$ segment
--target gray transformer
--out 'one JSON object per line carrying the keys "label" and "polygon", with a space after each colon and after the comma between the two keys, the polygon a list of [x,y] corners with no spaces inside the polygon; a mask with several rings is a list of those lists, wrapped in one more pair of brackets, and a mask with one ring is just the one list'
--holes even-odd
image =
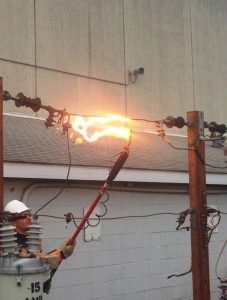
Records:
{"label": "gray transformer", "polygon": [[[26,258],[19,257],[16,241],[14,227],[7,223],[2,223],[0,230],[0,300],[43,300],[43,285],[46,280],[48,280],[50,273],[49,265],[41,260],[42,259],[36,257]],[[40,228],[41,228],[37,223],[33,224],[29,226],[28,245],[28,250],[32,252],[38,251],[41,249]]]}

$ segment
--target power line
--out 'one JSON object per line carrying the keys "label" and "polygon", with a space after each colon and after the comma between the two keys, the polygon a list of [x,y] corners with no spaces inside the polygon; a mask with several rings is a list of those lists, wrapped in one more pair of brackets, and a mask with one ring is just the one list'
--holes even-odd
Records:
{"label": "power line", "polygon": [[212,168],[221,169],[226,169],[227,167],[227,166],[222,167],[218,166],[216,166],[206,163],[205,162],[201,156],[199,152],[196,148],[189,148],[177,147],[173,145],[170,141],[165,138],[165,136],[160,136],[166,144],[167,144],[171,147],[176,150],[192,151],[196,151],[195,152],[198,158],[203,165],[208,166]]}
{"label": "power line", "polygon": [[[171,215],[175,216],[180,215],[180,213],[166,212],[161,213],[160,211],[160,213],[156,213],[141,215],[129,215],[125,216],[107,217],[101,217],[101,220],[117,220],[122,219],[139,218],[147,218],[162,215]],[[57,219],[66,220],[66,213],[65,217],[56,216],[47,214],[37,214],[38,217],[46,217],[53,218]],[[80,220],[84,218],[82,217],[73,217],[70,219],[75,220]],[[89,220],[99,220],[99,218],[97,218],[91,217],[93,218],[89,218]]]}
{"label": "power line", "polygon": [[55,196],[54,196],[38,209],[36,211],[34,215],[35,216],[37,216],[37,213],[40,211],[48,205],[53,201],[59,196],[62,194],[66,187],[68,183],[69,176],[71,167],[71,155],[69,142],[68,129],[66,133],[67,140],[67,144],[68,156],[69,162],[67,174],[66,178],[63,184],[63,186]]}

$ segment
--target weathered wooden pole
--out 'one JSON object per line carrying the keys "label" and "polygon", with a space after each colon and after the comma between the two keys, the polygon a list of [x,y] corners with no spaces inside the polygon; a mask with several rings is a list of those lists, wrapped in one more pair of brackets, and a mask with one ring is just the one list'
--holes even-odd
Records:
{"label": "weathered wooden pole", "polygon": [[190,150],[188,151],[189,169],[189,182],[190,206],[194,213],[194,216],[191,216],[191,241],[192,263],[193,295],[193,300],[210,300],[210,291],[209,268],[208,238],[207,227],[207,208],[205,162],[205,142],[200,137],[204,136],[203,132],[204,125],[203,112],[193,111],[187,113],[187,120],[189,121],[188,132],[188,146]]}

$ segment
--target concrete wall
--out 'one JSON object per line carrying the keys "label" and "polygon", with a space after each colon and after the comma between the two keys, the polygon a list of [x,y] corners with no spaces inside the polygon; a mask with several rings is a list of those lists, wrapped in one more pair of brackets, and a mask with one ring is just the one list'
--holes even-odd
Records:
{"label": "concrete wall", "polygon": [[[162,215],[154,217],[107,220],[101,221],[101,237],[99,241],[85,242],[83,232],[79,235],[75,252],[73,256],[62,263],[52,282],[53,286],[50,295],[43,297],[47,300],[78,299],[83,300],[161,300],[165,299],[172,300],[187,300],[192,299],[192,284],[191,275],[177,278],[167,279],[167,276],[184,272],[190,268],[190,231],[175,231],[177,216],[171,215]],[[108,210],[106,217],[112,217],[134,215],[146,215],[159,212],[163,213],[168,212],[177,213],[188,208],[189,202],[187,193],[142,193],[131,190],[127,192],[117,191],[110,191],[110,201],[106,203]],[[74,188],[68,189],[50,205],[39,213],[63,217],[64,213],[71,212],[77,217],[81,217],[83,213],[83,208],[87,206],[97,194],[96,189],[89,189],[89,183],[87,188]],[[6,181],[5,188],[5,202],[15,198],[20,198],[24,190],[23,198],[28,206],[32,207],[33,212],[58,192],[60,188],[49,187],[37,188],[28,181]],[[53,249],[74,232],[76,226],[71,222],[66,226],[66,221],[40,216],[39,221],[43,227],[43,247],[46,252]],[[214,233],[210,245],[210,271],[212,300],[219,300],[220,293],[217,287],[219,283],[215,276],[214,268],[223,243],[226,239],[227,217],[223,217],[218,229],[218,233]],[[208,201],[210,205],[215,205],[223,212],[227,212],[226,194],[213,195],[208,193]],[[219,263],[218,272],[220,276],[226,276],[226,251]],[[184,224],[188,226],[188,221]]]}
{"label": "concrete wall", "polygon": [[[14,94],[22,90],[26,95],[41,97],[44,104],[50,104],[60,109],[65,108],[70,112],[81,114],[104,114],[113,113],[126,114],[135,118],[159,119],[171,115],[185,117],[188,110],[203,110],[207,121],[226,122],[227,102],[226,72],[227,68],[226,50],[227,4],[225,0],[216,1],[212,0],[104,0],[66,0],[1,0],[0,5],[0,72],[4,79],[4,88],[9,90]],[[128,72],[133,71],[139,67],[144,67],[145,72],[134,85],[128,78]],[[5,104],[5,110],[18,113],[33,114],[27,109],[17,109],[11,102]],[[134,126],[147,127],[149,125],[139,123]]]}

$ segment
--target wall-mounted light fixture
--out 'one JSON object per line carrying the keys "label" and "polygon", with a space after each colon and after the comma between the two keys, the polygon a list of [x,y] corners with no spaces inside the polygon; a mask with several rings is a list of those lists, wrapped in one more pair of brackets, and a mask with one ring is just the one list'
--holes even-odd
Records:
{"label": "wall-mounted light fixture", "polygon": [[128,74],[128,75],[130,82],[134,84],[137,80],[139,75],[143,75],[144,73],[144,68],[142,67],[139,68],[133,71],[129,71]]}

